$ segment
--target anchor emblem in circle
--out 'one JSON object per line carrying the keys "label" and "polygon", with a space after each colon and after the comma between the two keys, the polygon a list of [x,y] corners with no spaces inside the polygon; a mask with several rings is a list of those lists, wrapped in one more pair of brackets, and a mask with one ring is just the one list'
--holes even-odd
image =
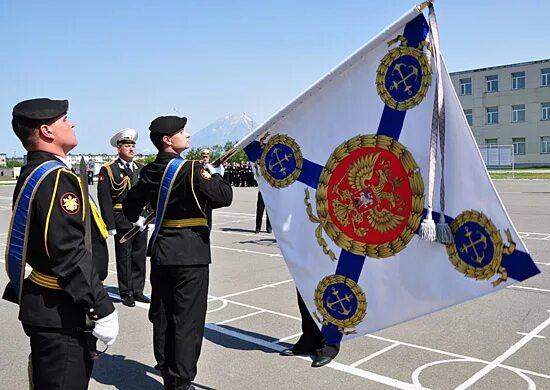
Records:
{"label": "anchor emblem in circle", "polygon": [[336,257],[323,236],[323,232],[339,247],[352,253],[378,259],[391,257],[403,250],[413,238],[422,218],[424,199],[424,183],[419,169],[412,155],[395,139],[382,135],[358,135],[344,142],[334,150],[322,171],[315,195],[317,216],[314,214],[310,199],[309,189],[305,188],[305,199],[306,211],[311,222],[319,224],[315,232],[318,244],[323,248],[323,252],[336,262]]}
{"label": "anchor emblem in circle", "polygon": [[508,246],[504,245],[500,232],[486,215],[479,211],[469,210],[461,213],[450,225],[454,240],[445,246],[451,263],[456,270],[468,277],[480,280],[490,280],[497,272],[501,276],[491,282],[494,287],[507,280],[507,270],[502,264],[502,256],[510,254],[515,250],[516,245],[512,238],[510,230],[506,228],[505,233],[508,242]]}
{"label": "anchor emblem in circle", "polygon": [[268,132],[260,139],[260,143],[262,150],[262,154],[259,160],[256,161],[256,168],[259,166],[261,170],[256,169],[256,174],[260,174],[272,187],[279,188],[287,187],[296,181],[300,175],[303,162],[302,154],[298,145],[289,135],[279,134],[273,136],[266,141],[269,136]]}
{"label": "anchor emblem in circle", "polygon": [[428,54],[432,51],[429,42],[425,41],[420,42],[417,48],[408,46],[408,40],[404,37],[400,35],[388,42],[389,47],[399,42],[400,46],[392,49],[384,56],[377,70],[376,84],[378,93],[384,103],[391,108],[402,111],[412,108],[421,103],[425,96],[431,83],[432,71]]}
{"label": "anchor emblem in circle", "polygon": [[318,322],[323,325],[332,324],[338,326],[338,331],[345,335],[355,333],[353,329],[362,322],[366,314],[367,303],[366,298],[360,286],[353,280],[341,275],[329,275],[320,281],[315,291],[314,298],[315,304],[318,312],[313,313]]}

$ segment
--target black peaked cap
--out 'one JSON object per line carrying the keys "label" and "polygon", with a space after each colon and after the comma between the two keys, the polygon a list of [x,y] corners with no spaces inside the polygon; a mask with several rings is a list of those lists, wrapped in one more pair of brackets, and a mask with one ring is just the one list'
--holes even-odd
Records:
{"label": "black peaked cap", "polygon": [[48,120],[56,118],[67,113],[69,104],[67,100],[52,100],[48,98],[37,98],[23,101],[14,106],[12,114],[14,118],[34,120],[40,121],[41,120]]}
{"label": "black peaked cap", "polygon": [[149,126],[149,130],[153,133],[168,135],[173,134],[185,127],[187,121],[187,117],[167,116],[162,116],[153,120]]}

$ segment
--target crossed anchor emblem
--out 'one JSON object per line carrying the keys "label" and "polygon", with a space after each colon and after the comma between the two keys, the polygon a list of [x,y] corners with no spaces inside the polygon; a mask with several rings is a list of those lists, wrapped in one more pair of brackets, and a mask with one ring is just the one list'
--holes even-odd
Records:
{"label": "crossed anchor emblem", "polygon": [[[332,291],[331,293],[336,299],[332,302],[327,299],[326,306],[331,310],[335,311],[340,314],[346,316],[351,312],[351,308],[347,308],[344,304],[344,302],[352,302],[353,295],[349,294],[345,294],[343,298],[339,296],[339,291],[335,287],[331,287]],[[335,305],[339,305],[339,307],[333,308]],[[342,309],[340,310],[337,309]]]}
{"label": "crossed anchor emblem", "polygon": [[292,154],[284,154],[284,156],[282,159],[279,155],[279,151],[281,151],[281,148],[275,147],[271,154],[271,161],[276,158],[276,162],[270,162],[269,166],[269,170],[273,172],[275,167],[279,166],[279,172],[286,176],[286,171],[287,167],[282,164],[285,162],[289,162],[292,157]]}
{"label": "crossed anchor emblem", "polygon": [[[392,72],[392,77],[397,72],[399,75],[400,79],[399,81],[393,80],[389,90],[398,90],[401,84],[405,85],[404,90],[408,95],[412,95],[412,85],[408,84],[407,81],[409,78],[414,77],[413,81],[417,81],[419,74],[419,69],[413,65],[408,65],[404,63],[396,63]],[[402,68],[407,68],[411,70],[408,74],[404,74]]]}
{"label": "crossed anchor emblem", "polygon": [[[472,240],[472,236],[474,233],[467,227],[465,227],[466,232],[465,237],[469,240],[470,244],[463,244],[459,251],[462,253],[466,253],[466,254],[470,253],[470,249],[473,250],[473,255],[475,255],[471,257],[471,260],[481,264],[485,256],[485,249],[487,249],[487,238],[481,231],[477,231],[479,238],[475,241]],[[482,244],[482,246],[478,246],[478,244]]]}

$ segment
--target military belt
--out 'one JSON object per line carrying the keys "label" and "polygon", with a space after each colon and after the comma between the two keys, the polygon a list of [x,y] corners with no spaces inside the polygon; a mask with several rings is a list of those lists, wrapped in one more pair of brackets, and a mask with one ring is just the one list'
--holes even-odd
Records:
{"label": "military belt", "polygon": [[189,218],[185,219],[164,219],[160,227],[173,228],[196,227],[203,226],[207,227],[208,223],[206,218]]}
{"label": "military belt", "polygon": [[114,203],[113,205],[113,209],[117,210],[122,209],[122,203]]}
{"label": "military belt", "polygon": [[46,275],[40,272],[33,269],[30,274],[28,278],[36,284],[46,288],[58,290],[63,290],[59,285],[57,278],[52,276]]}

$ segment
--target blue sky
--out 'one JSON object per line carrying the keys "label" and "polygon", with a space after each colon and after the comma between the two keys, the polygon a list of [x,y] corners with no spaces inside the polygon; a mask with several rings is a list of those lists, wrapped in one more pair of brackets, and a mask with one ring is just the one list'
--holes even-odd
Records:
{"label": "blue sky", "polygon": [[[34,97],[68,98],[71,104],[69,116],[76,124],[79,144],[73,152],[112,152],[108,139],[117,130],[124,127],[136,127],[141,137],[137,148],[150,153],[154,149],[148,140],[148,125],[156,116],[178,114],[189,117],[188,128],[192,133],[225,115],[245,112],[261,123],[418,2],[408,0],[360,1],[217,0],[213,1],[110,0],[78,1],[0,0],[0,88],[0,121],[3,134],[0,153],[21,155],[25,152],[11,130],[11,110],[18,101]],[[450,71],[550,58],[550,23],[550,0],[513,1],[509,0],[437,0],[435,4],[441,35],[441,50]]]}

